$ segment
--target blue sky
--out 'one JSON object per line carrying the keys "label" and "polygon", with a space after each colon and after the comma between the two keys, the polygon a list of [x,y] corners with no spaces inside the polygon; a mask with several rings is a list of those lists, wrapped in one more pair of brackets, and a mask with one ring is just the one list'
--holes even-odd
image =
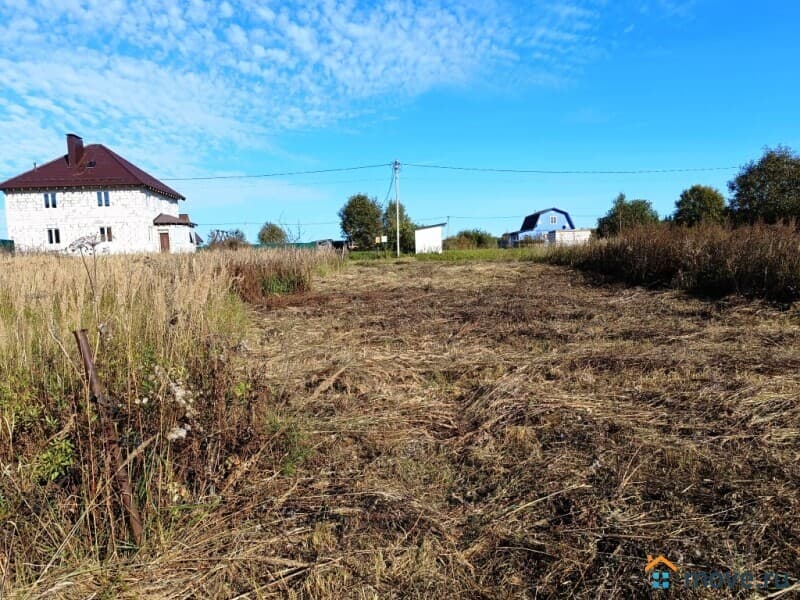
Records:
{"label": "blue sky", "polygon": [[[800,40],[796,34],[800,5],[786,1],[738,2],[707,0],[469,2],[423,1],[285,3],[247,0],[193,0],[174,4],[145,0],[130,3],[119,0],[0,0],[0,180],[65,153],[64,133],[77,132],[88,143],[104,143],[161,179],[311,170],[391,162],[547,170],[619,170],[736,167],[761,155],[763,147],[784,144],[800,151]],[[698,182],[722,189],[737,170],[631,175],[523,175],[434,170],[403,166],[400,195],[411,217],[422,224],[450,220],[450,232],[477,226],[497,234],[518,228],[524,215],[553,205],[571,211],[578,226],[593,226],[618,192],[651,200],[661,215],[670,213],[681,190]],[[201,229],[241,227],[253,238],[261,222],[272,219],[300,230],[305,240],[339,236],[337,211],[351,194],[362,192],[384,201],[391,177],[389,166],[348,172],[272,178],[169,182],[188,198],[185,208]],[[5,210],[0,211],[0,238],[5,235]]]}

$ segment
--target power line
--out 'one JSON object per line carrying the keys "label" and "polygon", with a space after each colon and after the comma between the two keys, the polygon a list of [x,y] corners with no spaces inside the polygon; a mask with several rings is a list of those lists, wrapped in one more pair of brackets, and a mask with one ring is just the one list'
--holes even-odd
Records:
{"label": "power line", "polygon": [[[475,220],[492,220],[515,219],[522,219],[529,215],[496,216],[451,216],[448,217],[452,219]],[[586,217],[593,218],[601,215],[603,213],[585,214],[579,214],[570,212],[570,215],[576,217]]]}
{"label": "power line", "polygon": [[496,216],[452,216],[452,215],[448,218],[455,219],[461,219],[486,220],[493,219],[497,220],[504,219],[516,219],[523,218],[527,215]]}
{"label": "power line", "polygon": [[189,181],[212,180],[244,179],[253,178],[265,178],[287,176],[295,176],[361,170],[391,166],[393,163],[380,163],[382,164],[363,165],[357,166],[301,171],[276,172],[259,174],[250,174],[215,176],[184,177],[176,178],[164,178],[163,181]]}
{"label": "power line", "polygon": [[[499,220],[522,219],[528,215],[503,216],[451,216],[422,217],[413,219],[418,222],[439,222],[447,219],[470,220],[486,220],[484,221]],[[196,225],[207,227],[213,226],[215,227],[245,225],[257,225],[261,221],[240,221],[236,222],[210,223],[196,223]],[[308,226],[319,226],[338,225],[341,223],[337,222],[318,222],[296,223],[293,225]],[[572,217],[597,218],[601,213],[593,214],[577,214],[570,213]]]}
{"label": "power line", "polygon": [[393,168],[392,174],[386,196],[383,203],[384,206],[388,207],[388,203],[389,199],[393,186],[395,178],[395,172]]}
{"label": "power line", "polygon": [[[194,223],[199,226],[210,227],[235,226],[242,225],[246,226],[251,225],[257,225],[261,224],[261,221],[241,221],[237,222],[213,223]],[[325,222],[303,223],[294,223],[290,225],[309,226],[318,226],[337,225],[340,223],[338,222]]]}
{"label": "power line", "polygon": [[[338,186],[343,184],[364,183],[376,183],[385,181],[384,177],[379,178],[375,177],[363,178],[343,179],[324,179],[302,180],[302,185],[315,185],[324,187],[333,186]],[[243,182],[243,185],[251,185],[255,186],[261,183],[259,180],[250,180],[252,181]]]}
{"label": "power line", "polygon": [[[534,169],[499,168],[415,163],[403,163],[403,166],[427,169],[492,173],[562,175],[624,175],[680,173],[721,171],[738,169],[738,166],[682,168],[618,170],[568,170]],[[353,171],[360,170],[391,167],[394,163],[379,163],[366,165],[299,171],[292,171],[251,174],[163,178],[164,181],[199,181],[222,180],[252,179],[310,175]]]}
{"label": "power line", "polygon": [[404,166],[411,167],[431,169],[497,173],[535,174],[580,175],[596,175],[620,175],[649,174],[717,171],[738,169],[738,166],[664,169],[617,170],[556,170],[534,169],[490,168],[412,163],[404,163]]}
{"label": "power line", "polygon": [[396,247],[397,257],[399,258],[401,253],[400,246],[400,204],[399,187],[400,161],[395,160],[393,164],[393,171],[394,175],[393,178],[395,190],[395,203],[396,221],[395,225],[396,229],[395,233],[396,241]]}

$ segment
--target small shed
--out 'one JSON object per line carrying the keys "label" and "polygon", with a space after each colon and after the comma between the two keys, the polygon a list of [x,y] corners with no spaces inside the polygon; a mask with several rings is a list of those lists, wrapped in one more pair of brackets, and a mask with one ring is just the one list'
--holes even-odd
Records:
{"label": "small shed", "polygon": [[415,254],[430,253],[442,253],[443,230],[447,223],[441,223],[433,225],[417,228],[415,231]]}
{"label": "small shed", "polygon": [[582,228],[578,229],[556,230],[547,233],[547,243],[555,245],[577,245],[586,243],[590,240],[592,230],[587,228]]}

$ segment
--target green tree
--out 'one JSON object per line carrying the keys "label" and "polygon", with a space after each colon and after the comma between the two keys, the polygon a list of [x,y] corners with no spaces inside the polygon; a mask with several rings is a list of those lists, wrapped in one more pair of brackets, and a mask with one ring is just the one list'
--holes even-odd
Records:
{"label": "green tree", "polygon": [[[408,253],[414,252],[415,246],[415,231],[416,227],[407,214],[404,206],[401,202],[399,207],[400,219],[400,246],[401,252]],[[384,233],[388,238],[388,247],[392,249],[396,248],[397,232],[397,224],[396,205],[394,201],[390,201],[382,215],[382,225]]]}
{"label": "green tree", "polygon": [[773,149],[765,149],[764,154],[758,162],[751,162],[744,166],[734,180],[728,183],[728,188],[732,195],[730,199],[729,207],[731,215],[737,223],[752,223],[758,221],[773,223],[795,219],[800,221],[800,156],[787,147],[779,146]]}
{"label": "green tree", "polygon": [[707,223],[722,223],[725,219],[725,200],[722,194],[716,189],[708,186],[696,185],[683,191],[676,203],[676,207],[672,220],[679,225],[693,226],[702,222]]}
{"label": "green tree", "polygon": [[363,194],[357,194],[350,197],[347,202],[340,210],[338,214],[340,218],[341,230],[348,241],[361,249],[367,249],[374,246],[376,237],[381,235],[382,223],[382,212],[376,198],[370,198]]}
{"label": "green tree", "polygon": [[265,222],[258,234],[258,240],[260,244],[286,244],[288,241],[288,236],[286,231],[280,226],[271,222]]}
{"label": "green tree", "polygon": [[598,237],[609,237],[617,234],[626,229],[639,225],[658,223],[659,217],[649,201],[640,199],[628,201],[624,194],[620,193],[615,200],[613,205],[606,215],[598,220],[597,233]]}

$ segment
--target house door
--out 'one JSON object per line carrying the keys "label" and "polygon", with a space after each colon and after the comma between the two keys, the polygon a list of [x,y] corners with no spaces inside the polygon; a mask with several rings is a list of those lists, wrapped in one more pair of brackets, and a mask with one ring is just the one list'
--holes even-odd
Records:
{"label": "house door", "polygon": [[159,232],[160,244],[160,250],[163,252],[169,252],[170,248],[169,237],[169,232]]}

